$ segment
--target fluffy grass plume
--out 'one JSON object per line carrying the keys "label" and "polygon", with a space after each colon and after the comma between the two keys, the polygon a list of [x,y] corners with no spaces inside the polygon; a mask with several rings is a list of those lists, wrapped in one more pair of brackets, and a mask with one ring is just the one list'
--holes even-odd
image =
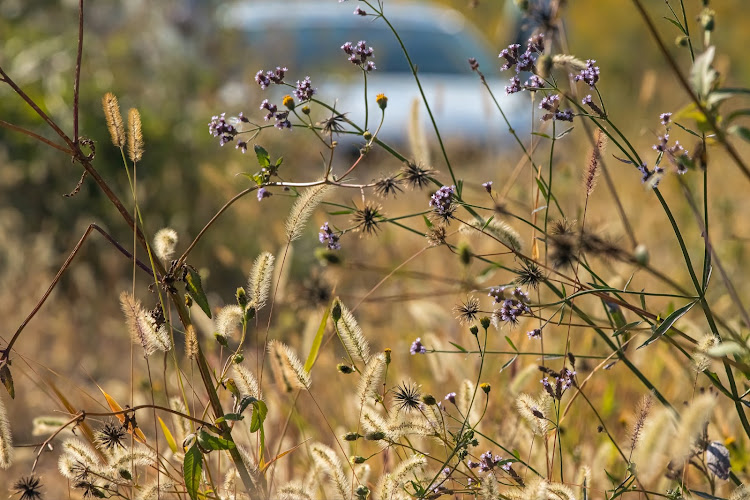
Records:
{"label": "fluffy grass plume", "polygon": [[138,110],[134,108],[131,108],[128,113],[128,155],[131,161],[135,163],[141,160],[144,152],[144,144],[142,132],[142,127],[140,114]]}
{"label": "fluffy grass plume", "polygon": [[750,500],[750,487],[743,484],[738,487],[733,491],[728,500]]}
{"label": "fluffy grass plume", "polygon": [[361,376],[357,392],[360,405],[364,405],[369,398],[376,398],[384,375],[386,364],[386,359],[385,354],[381,353],[371,359],[367,364]]}
{"label": "fluffy grass plume", "polygon": [[475,391],[475,387],[473,382],[467,379],[464,379],[460,386],[456,399],[456,406],[463,416],[469,418],[469,421],[474,422],[478,421],[478,405],[476,405],[477,401],[472,401]]}
{"label": "fluffy grass plume", "polygon": [[699,373],[703,372],[709,368],[711,364],[711,357],[707,354],[709,350],[717,346],[721,343],[721,339],[712,333],[708,333],[702,337],[698,343],[694,352],[693,353],[693,368]]}
{"label": "fluffy grass plume", "polygon": [[159,480],[153,480],[141,490],[137,498],[139,500],[156,500],[159,498],[164,498],[168,496],[162,494],[168,492],[174,488],[175,484],[163,478],[159,478]]}
{"label": "fluffy grass plume", "polygon": [[500,492],[498,486],[498,482],[493,473],[489,473],[485,475],[481,482],[481,486],[479,496],[478,498],[481,500],[500,500]]}
{"label": "fluffy grass plume", "polygon": [[393,411],[390,415],[390,420],[388,425],[387,434],[388,439],[392,441],[397,441],[401,438],[411,436],[430,437],[435,436],[438,432],[438,428],[434,427],[430,422],[419,413],[415,413],[400,411]]}
{"label": "fluffy grass plume", "polygon": [[294,389],[309,390],[310,384],[311,383],[309,374],[305,371],[303,365],[297,356],[291,348],[285,344],[277,340],[271,340],[268,344],[268,349],[271,359],[271,365],[274,376],[278,384],[282,386],[288,393]]}
{"label": "fluffy grass plume", "polygon": [[279,499],[280,500],[313,500],[313,498],[303,484],[297,481],[292,482],[280,487],[276,493]]}
{"label": "fluffy grass plume", "polygon": [[262,396],[258,382],[253,374],[246,367],[241,364],[233,364],[232,369],[235,383],[242,394],[251,396],[257,399],[262,399]]}
{"label": "fluffy grass plume", "polygon": [[321,201],[330,188],[328,185],[319,185],[307,189],[298,197],[291,210],[285,224],[285,228],[287,239],[291,242],[301,237],[303,230],[313,211]]}
{"label": "fluffy grass plume", "polygon": [[[32,424],[32,436],[47,436],[55,432],[66,424],[66,420],[62,418],[54,416],[41,416],[33,419]],[[2,414],[2,410],[0,408],[0,414]],[[3,404],[0,400],[0,406]]]}
{"label": "fluffy grass plume", "polygon": [[140,301],[127,292],[122,292],[120,296],[121,307],[126,319],[126,324],[132,340],[135,344],[141,345],[144,350],[144,355],[147,357],[159,350],[166,352],[171,349],[171,340],[164,324],[157,328],[152,318],[142,307]]}
{"label": "fluffy grass plume", "polygon": [[274,271],[274,266],[275,258],[270,252],[264,252],[255,259],[248,281],[248,287],[249,305],[258,311],[264,307],[268,298]]}
{"label": "fluffy grass plume", "polygon": [[370,405],[365,405],[360,414],[360,424],[365,433],[386,432],[388,431],[388,423],[374,407]]}
{"label": "fluffy grass plume", "polygon": [[114,94],[107,92],[102,99],[102,105],[106,120],[107,125],[113,145],[120,148],[124,148],[126,144],[126,136],[125,129],[117,98]]}
{"label": "fluffy grass plume", "polygon": [[417,454],[403,461],[396,466],[393,471],[382,476],[376,489],[379,500],[390,500],[394,498],[399,498],[398,494],[403,484],[408,480],[421,473],[426,465],[427,461],[424,455]]}
{"label": "fluffy grass plume", "polygon": [[584,177],[584,185],[587,197],[591,195],[596,185],[601,165],[601,162],[605,152],[607,144],[607,137],[602,133],[600,129],[596,129],[594,133],[594,144],[589,154],[587,165]]}
{"label": "fluffy grass plume", "polygon": [[244,311],[239,305],[234,304],[223,307],[216,316],[216,334],[226,339],[230,338],[235,331],[237,327],[242,321],[244,317]]}
{"label": "fluffy grass plume", "polygon": [[643,427],[639,441],[632,456],[632,461],[636,464],[638,477],[644,483],[648,483],[662,472],[666,463],[665,452],[675,438],[675,420],[672,412],[662,407],[657,411],[653,412]]}
{"label": "fluffy grass plume", "polygon": [[[179,430],[179,432],[175,437],[182,440],[192,432],[191,423],[189,420],[180,417],[180,416],[172,414],[173,423],[175,428]],[[173,410],[189,416],[190,414],[181,398],[175,396],[169,399],[169,407]]]}
{"label": "fluffy grass plume", "polygon": [[185,354],[188,358],[193,359],[197,357],[198,351],[198,341],[195,326],[191,324],[186,328],[185,339]]}
{"label": "fluffy grass plume", "polygon": [[482,232],[486,233],[499,241],[508,248],[518,251],[522,251],[523,247],[521,236],[513,227],[502,221],[493,219],[489,223],[477,220],[472,220],[469,226],[463,225],[460,229],[461,232],[468,235],[478,235]]}
{"label": "fluffy grass plume", "polygon": [[339,298],[335,298],[334,307],[340,307],[341,313],[340,319],[337,323],[338,331],[341,341],[354,362],[360,362],[367,365],[370,359],[370,349],[369,344],[364,336],[360,327],[354,316],[348,308],[341,302]]}
{"label": "fluffy grass plume", "polygon": [[631,455],[641,437],[641,434],[652,405],[653,399],[651,394],[646,394],[640,400],[636,409],[636,418],[631,431]]}
{"label": "fluffy grass plume", "polygon": [[704,425],[709,421],[714,409],[716,405],[716,398],[713,394],[705,393],[695,398],[685,411],[682,412],[676,434],[676,438],[672,443],[670,450],[670,458],[674,460],[686,460],[691,451],[692,447],[703,431]]}
{"label": "fluffy grass plume", "polygon": [[516,407],[520,414],[529,424],[534,433],[540,435],[544,435],[548,432],[550,423],[549,419],[550,399],[549,395],[546,392],[541,394],[539,398],[535,398],[527,394],[523,393],[518,396],[516,400]]}
{"label": "fluffy grass plume", "polygon": [[79,473],[78,469],[84,467],[93,471],[99,471],[101,466],[99,458],[92,448],[78,438],[70,438],[63,443],[62,448],[63,453],[61,455],[58,462],[58,467],[61,474],[69,479],[75,479]]}
{"label": "fluffy grass plume", "polygon": [[114,474],[121,469],[128,469],[132,466],[148,466],[154,464],[157,458],[155,451],[145,446],[140,445],[130,448],[117,448],[116,452],[110,459],[108,464]]}
{"label": "fluffy grass plume", "polygon": [[174,229],[166,227],[159,230],[155,233],[153,246],[155,254],[162,262],[167,263],[172,259],[178,239],[178,234]]}
{"label": "fluffy grass plume", "polygon": [[310,453],[317,468],[326,474],[329,478],[339,498],[345,499],[350,497],[351,493],[351,484],[346,474],[343,469],[341,462],[334,451],[331,448],[320,443],[315,443],[310,446]]}
{"label": "fluffy grass plume", "polygon": [[422,103],[419,99],[414,98],[411,104],[408,127],[408,136],[409,144],[415,163],[426,165],[430,165],[430,155],[425,132],[420,119],[420,107]]}
{"label": "fluffy grass plume", "polygon": [[10,467],[13,461],[13,445],[11,431],[5,408],[1,398],[0,401],[0,469],[6,469]]}

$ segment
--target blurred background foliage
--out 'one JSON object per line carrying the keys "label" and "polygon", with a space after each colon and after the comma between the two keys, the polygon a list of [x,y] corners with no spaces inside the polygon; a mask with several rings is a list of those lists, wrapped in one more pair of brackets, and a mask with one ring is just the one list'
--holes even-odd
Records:
{"label": "blurred background foliage", "polygon": [[[168,224],[188,242],[225,201],[247,185],[237,172],[258,170],[252,154],[241,156],[231,145],[222,149],[206,130],[211,116],[223,111],[234,114],[241,110],[225,109],[219,93],[226,75],[240,70],[250,77],[258,70],[236,56],[238,40],[212,22],[219,0],[112,1],[87,2],[81,93],[81,134],[96,141],[96,167],[125,201],[130,195],[119,152],[110,143],[100,104],[104,92],[116,93],[123,111],[135,106],[141,111],[147,152],[138,167],[139,200],[150,234]],[[4,324],[0,338],[6,342],[49,284],[60,265],[90,222],[99,223],[123,244],[133,237],[93,183],[86,181],[76,197],[62,197],[74,188],[82,172],[64,155],[5,128],[0,128],[0,312]],[[96,380],[115,373],[100,355],[115,338],[117,348],[128,349],[117,304],[118,293],[131,287],[130,264],[97,235],[92,237],[18,347],[27,377],[18,377],[19,396],[56,370],[70,374],[70,366],[84,366]],[[678,110],[688,103],[629,1],[577,0],[569,3],[563,15],[569,52],[583,59],[596,59],[602,70],[601,88],[611,116],[644,152],[651,147],[659,113]],[[67,132],[72,130],[72,87],[77,35],[77,1],[0,0],[0,64]],[[253,259],[260,250],[276,251],[283,240],[281,223],[291,202],[282,195],[259,203],[251,196],[231,208],[192,255],[191,262],[203,272],[215,306],[230,300],[236,287],[243,285]],[[386,230],[378,244],[349,237],[344,255],[354,263],[370,263],[380,271],[353,276],[344,269],[323,271],[312,254],[318,242],[311,229],[320,217],[311,223],[310,234],[294,248],[287,300],[291,313],[279,319],[281,331],[298,332],[307,328],[295,309],[327,302],[336,283],[338,292],[358,299],[392,268],[425,244],[418,238]],[[674,259],[673,236],[665,228],[664,214],[653,214],[654,200],[641,187],[636,174],[614,163],[610,166],[640,240],[648,244],[654,263],[679,282],[688,282]],[[714,237],[730,271],[738,272],[745,260],[748,231],[743,221],[749,207],[743,190],[726,189],[738,176],[733,166],[717,161],[710,192],[722,195],[712,208],[719,222]],[[750,82],[750,63],[745,52],[750,40],[750,17],[745,0],[714,1],[717,27],[712,41],[717,47],[716,66],[729,86]],[[420,300],[394,307],[392,315],[372,314],[360,321],[374,330],[388,326],[393,333],[383,338],[403,357],[414,332],[455,328],[442,325],[446,311]],[[495,54],[514,39],[513,3],[496,0],[435,0],[464,14],[485,36]],[[556,165],[559,199],[572,199],[570,214],[579,214],[581,166],[590,143],[584,134],[572,134]],[[500,187],[521,156],[515,149],[500,157],[483,155],[481,150],[456,147],[449,154],[473,166],[462,169],[469,185],[491,179]],[[299,174],[318,168],[318,149],[283,142],[275,129],[256,139]],[[29,108],[5,86],[0,86],[0,118],[55,139]],[[610,197],[600,188],[589,212],[590,222],[625,242]],[[473,282],[480,268],[465,268],[445,280],[449,308]],[[603,417],[622,418],[618,411],[632,411],[611,384],[601,389]],[[33,400],[10,406],[11,420],[31,418],[50,405]],[[680,221],[690,225],[688,239],[699,262],[701,239],[687,206],[675,209]],[[396,283],[389,295],[440,296],[433,283],[416,290]],[[523,186],[509,196],[519,207],[531,205],[526,177]],[[655,20],[668,14],[664,1],[652,1],[647,4]],[[671,49],[686,72],[691,62],[687,51],[672,44]],[[404,327],[401,319],[418,308],[424,323]],[[665,21],[658,24],[664,40],[675,40],[678,31]],[[667,380],[675,362],[665,360],[654,369]],[[686,1],[694,26],[700,2]],[[411,205],[424,208],[428,193],[416,194]],[[729,300],[718,292],[719,312],[729,309]],[[32,439],[22,427],[17,441],[26,442]],[[72,377],[83,380],[87,373],[72,369]],[[678,192],[675,185],[664,186],[667,196]],[[401,166],[389,159],[384,172]],[[257,102],[248,102],[245,112],[257,110]],[[442,257],[453,267],[459,266],[450,255]],[[340,8],[353,10],[357,2],[351,1]],[[413,270],[431,271],[417,264]],[[746,293],[748,283],[737,283]]]}

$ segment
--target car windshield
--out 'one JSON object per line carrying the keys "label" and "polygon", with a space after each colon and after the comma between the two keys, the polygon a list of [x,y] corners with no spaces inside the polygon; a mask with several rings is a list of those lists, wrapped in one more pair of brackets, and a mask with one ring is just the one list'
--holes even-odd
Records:
{"label": "car windshield", "polygon": [[[379,73],[411,73],[409,65],[397,40],[389,30],[371,24],[366,26],[297,26],[293,28],[265,29],[254,28],[245,30],[244,34],[248,39],[247,56],[262,67],[281,65],[293,67],[301,73],[309,74],[323,71],[341,73],[348,70],[350,64],[340,48],[343,43],[364,40],[374,49],[375,55],[374,59]],[[466,60],[470,57],[476,57],[485,69],[493,66],[485,48],[465,31],[451,33],[427,26],[399,27],[399,34],[408,50],[413,63],[417,66],[420,74],[466,74],[470,68]]]}

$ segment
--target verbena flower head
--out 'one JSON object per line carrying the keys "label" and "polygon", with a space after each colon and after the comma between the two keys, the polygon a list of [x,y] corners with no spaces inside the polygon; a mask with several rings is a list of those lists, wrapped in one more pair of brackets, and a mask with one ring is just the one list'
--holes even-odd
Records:
{"label": "verbena flower head", "polygon": [[412,344],[410,348],[410,351],[411,355],[421,354],[425,354],[427,352],[426,347],[421,343],[421,339],[419,336]]}
{"label": "verbena flower head", "polygon": [[257,198],[259,202],[266,198],[270,197],[272,194],[266,188],[262,187],[258,190],[257,194]]}
{"label": "verbena flower head", "polygon": [[479,67],[479,64],[476,59],[476,58],[472,58],[474,57],[468,59],[469,64],[472,71],[478,71]]}
{"label": "verbena flower head", "polygon": [[596,60],[590,59],[586,61],[586,67],[578,74],[574,76],[574,82],[583,81],[591,87],[593,88],[599,80],[600,74],[600,70],[598,66],[595,66]]}
{"label": "verbena flower head", "polygon": [[366,11],[363,10],[359,7],[357,7],[352,14],[360,16],[365,16],[367,15]]}
{"label": "verbena flower head", "polygon": [[445,220],[449,219],[452,214],[455,210],[455,204],[452,202],[455,195],[455,186],[442,186],[439,190],[432,195],[429,204],[429,206],[433,208],[434,213],[440,218]]}
{"label": "verbena flower head", "polygon": [[456,404],[456,393],[454,392],[449,392],[444,398],[445,400],[450,402],[454,404]]}
{"label": "verbena flower head", "polygon": [[533,90],[537,89],[544,88],[545,84],[543,79],[536,75],[532,75],[525,83],[524,86],[528,89]]}
{"label": "verbena flower head", "polygon": [[482,183],[482,187],[489,193],[491,193],[492,189],[493,182],[492,181],[488,181],[484,183]]}
{"label": "verbena flower head", "polygon": [[528,332],[527,333],[528,338],[530,339],[534,339],[541,338],[542,331],[539,327]]}
{"label": "verbena flower head", "polygon": [[325,244],[329,250],[339,250],[341,247],[339,241],[339,236],[335,234],[329,226],[329,222],[325,222],[320,228],[319,237],[319,241]]}
{"label": "verbena flower head", "polygon": [[531,309],[528,307],[529,297],[527,293],[523,292],[520,288],[516,288],[510,293],[510,297],[506,299],[505,287],[491,288],[488,295],[494,298],[495,302],[501,304],[501,307],[493,312],[493,318],[496,322],[501,321],[516,325],[518,322],[518,317],[524,314],[531,313]]}
{"label": "verbena flower head", "polygon": [[209,127],[209,133],[214,137],[219,137],[221,147],[227,143],[232,141],[238,133],[238,130],[226,120],[225,112],[218,115],[213,116],[208,125]]}
{"label": "verbena flower head", "polygon": [[519,56],[519,52],[520,44],[511,44],[505,49],[500,52],[499,57],[505,59],[506,63],[501,66],[501,70],[507,70],[513,68],[517,64]]}
{"label": "verbena flower head", "polygon": [[510,95],[521,91],[522,90],[519,77],[516,75],[510,79],[510,84],[505,87],[506,95]]}
{"label": "verbena flower head", "polygon": [[671,112],[666,112],[668,113],[664,113],[660,114],[660,121],[662,125],[666,126],[670,123],[672,114]]}
{"label": "verbena flower head", "polygon": [[374,62],[367,60],[374,57],[374,52],[373,48],[366,45],[366,41],[362,40],[355,45],[350,42],[347,42],[340,47],[349,56],[348,60],[365,71],[371,71],[376,69]]}
{"label": "verbena flower head", "polygon": [[604,114],[597,104],[595,104],[591,95],[589,94],[582,99],[582,103],[583,105],[588,107],[595,113],[600,116],[603,116]]}
{"label": "verbena flower head", "polygon": [[272,83],[276,84],[280,84],[284,83],[285,72],[289,69],[285,67],[278,67],[274,70],[265,72],[262,70],[258,71],[255,76],[255,81],[260,85],[261,89],[265,90]]}
{"label": "verbena flower head", "polygon": [[293,92],[295,96],[301,102],[310,100],[316,92],[316,89],[312,87],[311,81],[308,75],[303,81],[297,81],[296,88]]}

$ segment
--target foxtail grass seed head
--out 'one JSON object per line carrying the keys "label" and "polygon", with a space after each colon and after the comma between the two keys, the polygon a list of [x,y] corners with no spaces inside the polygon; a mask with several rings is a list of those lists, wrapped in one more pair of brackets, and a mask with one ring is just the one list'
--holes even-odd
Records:
{"label": "foxtail grass seed head", "polygon": [[154,235],[154,251],[157,257],[164,263],[168,263],[173,257],[176,245],[178,242],[178,235],[176,231],[170,228],[162,228]]}
{"label": "foxtail grass seed head", "polygon": [[636,418],[631,431],[631,455],[638,443],[648,416],[650,412],[653,400],[651,394],[646,394],[640,400],[636,409]]}
{"label": "foxtail grass seed head", "polygon": [[277,382],[280,385],[289,393],[294,389],[309,390],[311,381],[310,376],[304,369],[303,365],[293,350],[285,344],[277,340],[271,340],[268,344],[268,350],[271,360],[271,367]]}
{"label": "foxtail grass seed head", "polygon": [[109,92],[104,95],[102,101],[102,105],[107,125],[113,145],[120,148],[124,148],[126,144],[126,135],[125,128],[117,99],[115,95]]}
{"label": "foxtail grass seed head", "polygon": [[664,472],[667,461],[665,454],[672,442],[676,440],[676,426],[673,414],[667,408],[660,408],[652,413],[646,421],[632,457],[632,462],[635,464],[638,476],[643,483],[648,483],[660,474]]}
{"label": "foxtail grass seed head", "polygon": [[122,292],[120,296],[121,309],[125,315],[127,327],[133,343],[141,345],[147,358],[157,350],[168,352],[171,348],[171,340],[164,324],[157,325],[155,320],[151,314],[146,312],[142,307],[140,301],[127,292]]}
{"label": "foxtail grass seed head", "polygon": [[372,358],[367,364],[364,369],[361,376],[357,391],[358,398],[360,405],[364,405],[369,400],[377,399],[379,396],[379,391],[384,376],[386,365],[386,356],[383,352]]}
{"label": "foxtail grass seed head", "polygon": [[549,404],[551,397],[544,392],[539,398],[535,398],[527,394],[520,394],[516,400],[516,407],[520,414],[529,424],[534,433],[540,435],[545,435],[549,429],[549,422],[547,413],[549,412]]}
{"label": "foxtail grass seed head", "polygon": [[238,325],[243,322],[244,312],[238,305],[231,304],[224,307],[220,310],[216,316],[216,335],[221,337],[225,340],[233,337]]}
{"label": "foxtail grass seed head", "polygon": [[268,298],[273,276],[275,258],[270,252],[265,252],[256,258],[248,281],[248,293],[250,306],[255,308],[256,311],[260,311],[265,305]]}
{"label": "foxtail grass seed head", "polygon": [[144,152],[144,144],[142,130],[141,118],[138,110],[134,108],[131,108],[128,113],[128,155],[131,161],[135,163],[141,160]]}
{"label": "foxtail grass seed head", "polygon": [[594,145],[590,153],[584,178],[584,185],[587,197],[591,195],[596,186],[597,180],[601,166],[600,165],[605,153],[607,142],[607,137],[602,133],[600,129],[596,129],[594,136]]}
{"label": "foxtail grass seed head", "polygon": [[422,474],[427,462],[425,455],[417,454],[401,462],[394,468],[392,472],[383,475],[376,489],[379,493],[378,498],[383,500],[397,498],[402,486],[411,479],[418,477]]}
{"label": "foxtail grass seed head", "polygon": [[287,239],[291,242],[301,237],[303,230],[313,211],[320,203],[329,190],[329,185],[321,185],[309,188],[300,195],[295,202],[286,221],[285,226]]}
{"label": "foxtail grass seed head", "polygon": [[41,416],[33,419],[32,424],[32,436],[46,436],[51,434],[66,424],[66,420],[60,417],[54,416]]}
{"label": "foxtail grass seed head", "polygon": [[498,241],[509,249],[519,252],[523,250],[523,243],[520,235],[513,227],[495,218],[488,222],[477,220],[473,220],[467,225],[461,225],[460,232],[469,236],[476,237],[482,236],[486,238],[488,236],[493,239]]}
{"label": "foxtail grass seed head", "polygon": [[331,448],[320,443],[315,443],[310,446],[310,451],[314,464],[319,470],[327,475],[335,489],[339,498],[349,498],[351,491],[351,484],[347,475],[344,471],[341,462],[335,452]]}
{"label": "foxtail grass seed head", "polygon": [[750,500],[750,485],[742,484],[735,489],[730,496],[728,500]]}
{"label": "foxtail grass seed head", "polygon": [[670,457],[676,461],[681,461],[687,459],[691,452],[693,447],[702,434],[705,426],[708,422],[716,406],[716,397],[710,393],[705,393],[696,397],[686,410],[682,412],[676,435],[677,439],[673,440],[670,452]]}
{"label": "foxtail grass seed head", "polygon": [[13,464],[13,443],[11,431],[6,412],[2,399],[0,399],[0,469],[7,469]]}
{"label": "foxtail grass seed head", "polygon": [[279,500],[313,500],[313,498],[310,494],[308,489],[302,483],[296,482],[290,483],[280,487],[277,492]]}
{"label": "foxtail grass seed head", "polygon": [[190,324],[187,328],[185,334],[185,355],[190,359],[195,359],[198,354],[198,341],[196,331],[194,325]]}
{"label": "foxtail grass seed head", "polygon": [[349,309],[338,299],[338,298],[335,300],[334,309],[337,305],[340,309],[340,319],[336,322],[340,339],[352,360],[366,365],[370,359],[370,349],[369,344],[362,331],[356,319]]}
{"label": "foxtail grass seed head", "polygon": [[721,339],[712,333],[708,333],[702,337],[698,343],[694,352],[693,353],[693,366],[696,372],[701,373],[710,368],[712,359],[708,354],[709,351],[717,346],[721,343]]}
{"label": "foxtail grass seed head", "polygon": [[[136,500],[156,500],[160,498],[168,497],[167,493],[174,489],[175,485],[174,483],[164,478],[155,479],[143,487]],[[231,471],[235,474],[237,472]]]}
{"label": "foxtail grass seed head", "polygon": [[259,400],[262,400],[262,394],[260,390],[260,386],[257,380],[250,370],[247,369],[244,365],[238,364],[233,364],[232,369],[234,380],[241,394],[253,397]]}

